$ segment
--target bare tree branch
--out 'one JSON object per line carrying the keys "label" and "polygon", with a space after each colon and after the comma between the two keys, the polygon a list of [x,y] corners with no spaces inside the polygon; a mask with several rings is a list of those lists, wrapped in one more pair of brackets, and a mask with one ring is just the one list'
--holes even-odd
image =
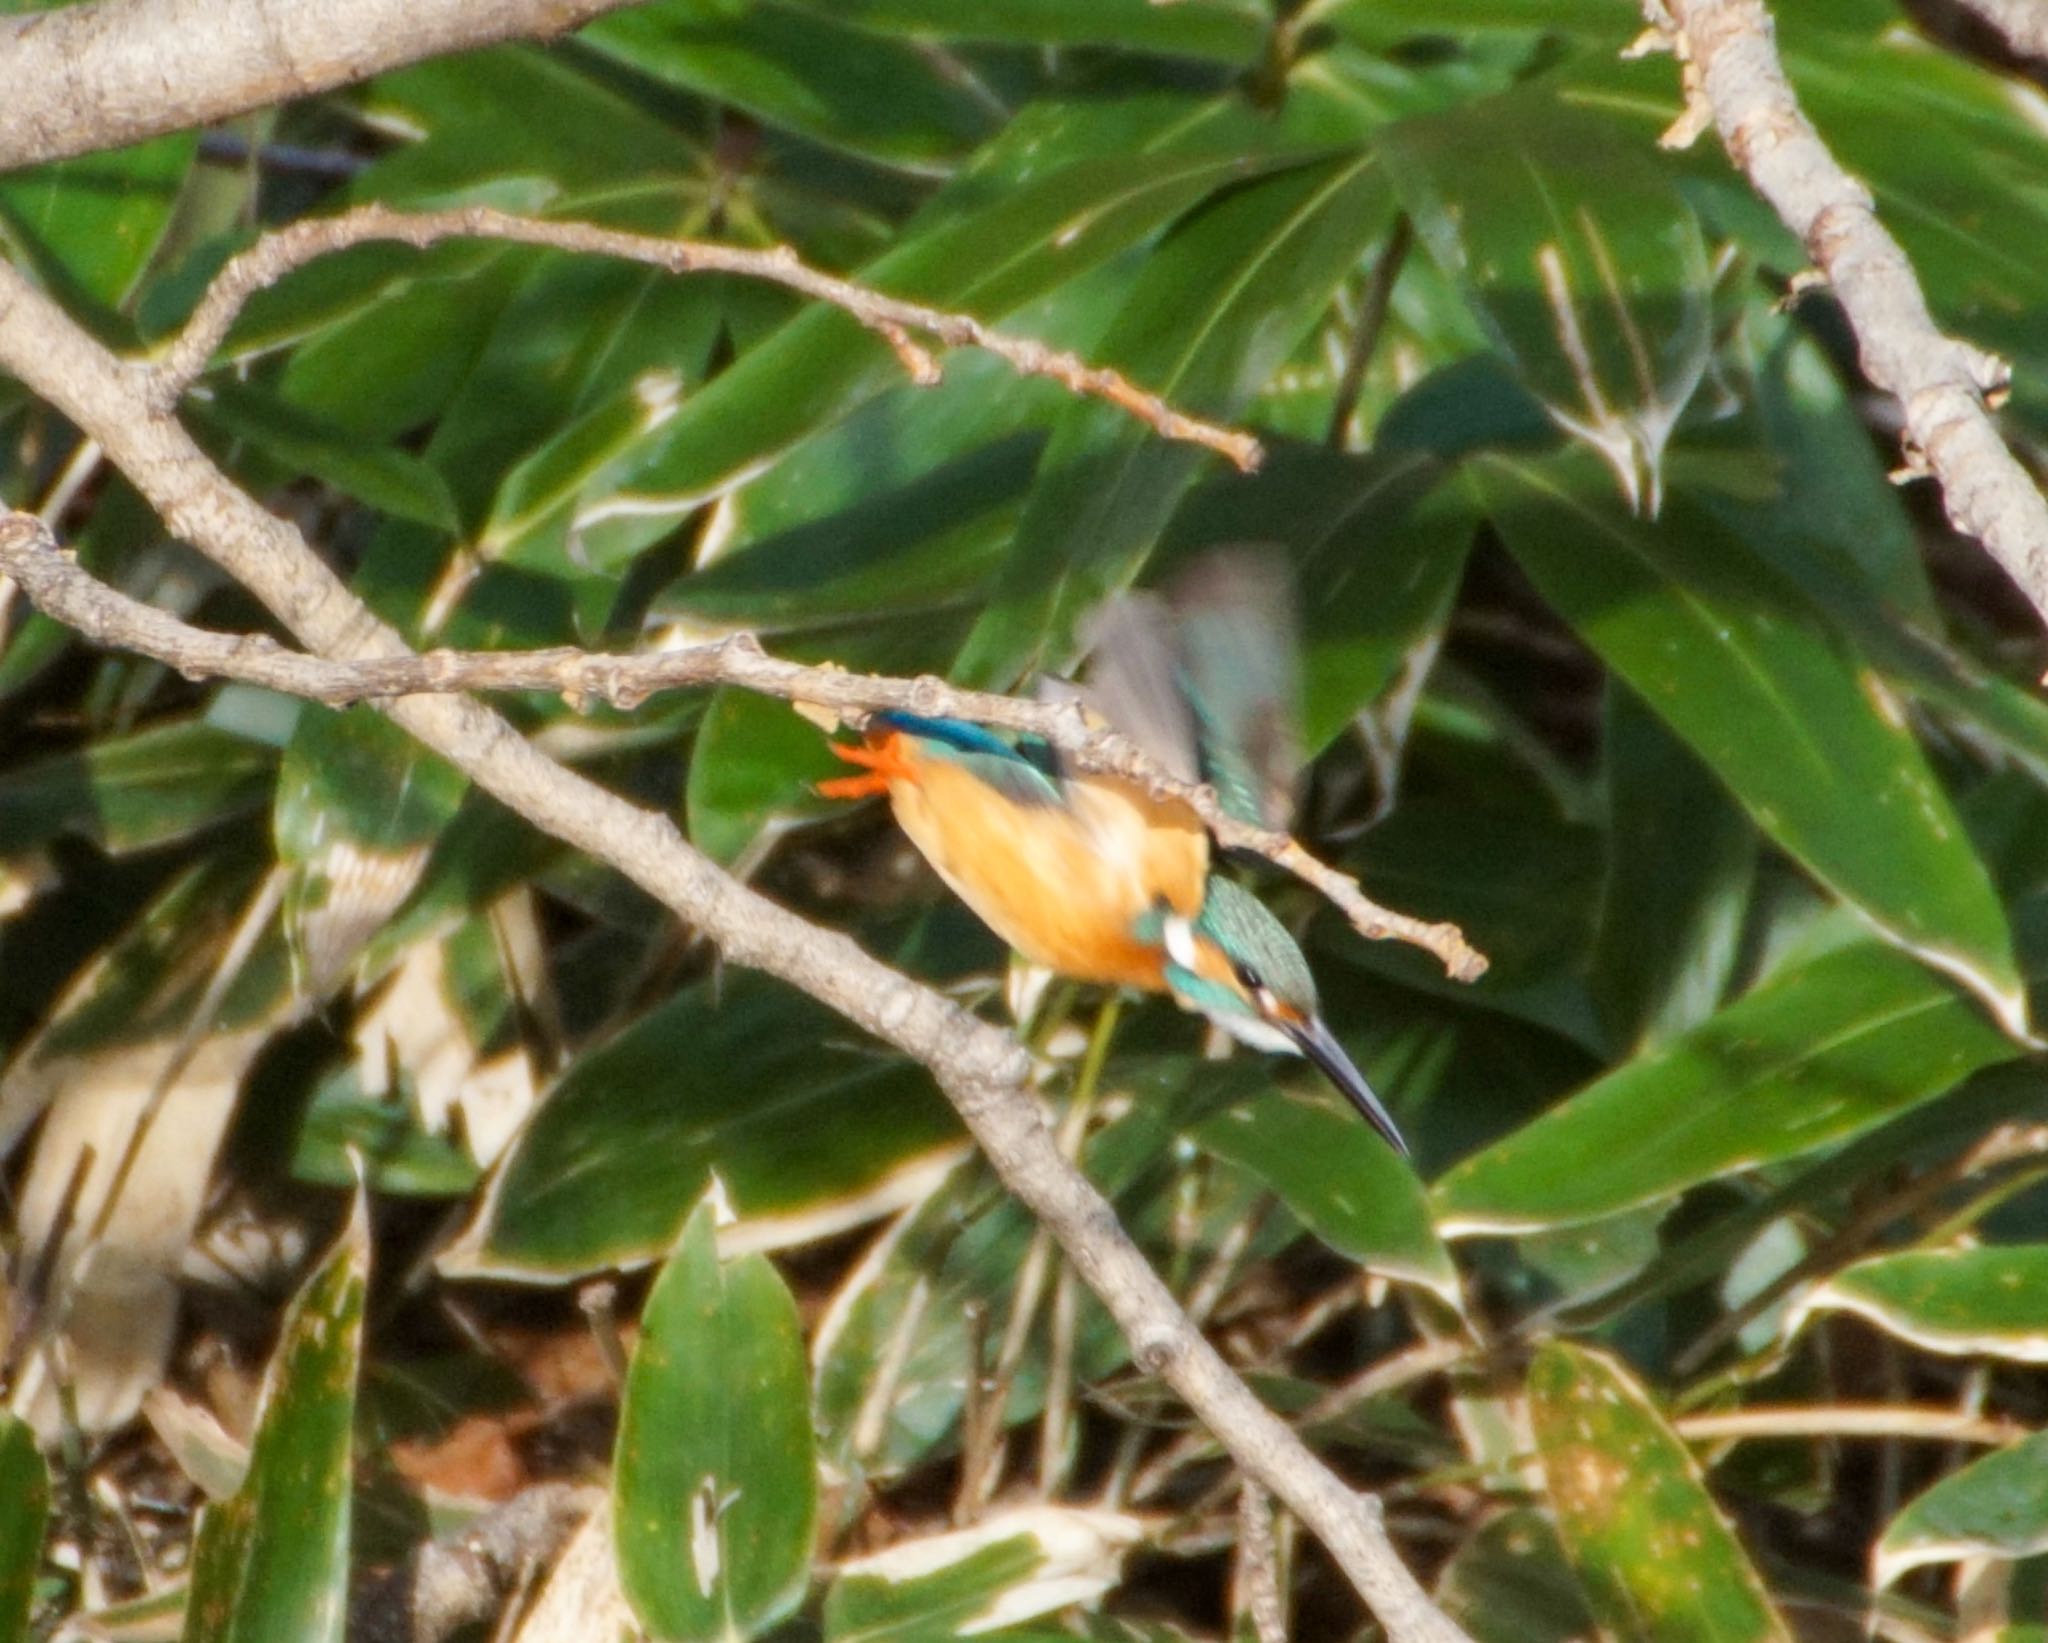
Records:
{"label": "bare tree branch", "polygon": [[795,663],[767,655],[748,632],[670,652],[605,656],[567,647],[539,651],[467,653],[443,650],[343,663],[291,652],[265,635],[227,635],[196,628],[126,596],[91,577],[60,549],[35,515],[0,513],[0,572],[12,577],[38,608],[99,644],[143,651],[191,678],[232,678],[336,706],[408,696],[478,691],[541,690],[558,693],[577,706],[598,698],[628,710],[660,690],[722,684],[854,716],[893,708],[927,717],[950,717],[1038,735],[1087,770],[1116,775],[1190,804],[1225,846],[1258,854],[1320,890],[1369,939],[1398,939],[1428,950],[1458,979],[1476,979],[1487,962],[1454,924],[1426,922],[1382,907],[1365,896],[1355,879],[1321,862],[1290,836],[1244,822],[1222,808],[1211,788],[1176,779],[1126,737],[1089,720],[1078,702],[1043,703],[960,689],[932,676],[901,680]]}
{"label": "bare tree branch", "polygon": [[492,1622],[535,1568],[550,1564],[604,1496],[600,1489],[555,1482],[532,1486],[455,1533],[423,1543],[402,1565],[351,1593],[347,1635],[358,1643],[439,1643],[463,1630]]}
{"label": "bare tree branch", "polygon": [[[691,847],[668,817],[643,810],[545,757],[501,718],[467,696],[405,696],[382,705],[394,721],[527,821],[616,868],[706,935],[731,962],[761,970],[798,987],[929,1068],[1011,1191],[1045,1224],[1121,1328],[1142,1371],[1165,1379],[1250,1475],[1273,1492],[1321,1541],[1397,1643],[1470,1643],[1401,1564],[1385,1532],[1377,1499],[1348,1488],[1264,1405],[1187,1319],[1097,1190],[1063,1157],[1029,1088],[1030,1059],[1015,1039],[876,961],[845,935],[816,927],[738,883]],[[108,457],[176,532],[255,595],[309,650],[336,660],[404,658],[402,638],[361,603],[291,524],[265,511],[221,473],[172,415],[152,402],[145,380],[100,346],[14,269],[0,263],[0,364],[105,446]]]}
{"label": "bare tree branch", "polygon": [[915,382],[928,386],[939,381],[939,367],[909,333],[922,333],[952,347],[974,346],[998,355],[1020,373],[1051,378],[1075,393],[1106,399],[1166,437],[1207,446],[1247,472],[1258,467],[1263,451],[1252,435],[1182,414],[1112,369],[1091,366],[1074,354],[997,332],[971,316],[898,299],[804,265],[788,246],[763,250],[634,234],[583,222],[540,220],[482,206],[408,214],[373,203],[334,217],[302,220],[266,236],[225,265],[154,370],[154,394],[159,407],[173,406],[210,360],[249,297],[300,266],[340,249],[372,241],[398,241],[421,249],[454,237],[488,238],[641,262],[676,273],[721,272],[760,278],[837,306],[889,341]]}
{"label": "bare tree branch", "polygon": [[1905,251],[1877,219],[1868,190],[1841,168],[1801,110],[1775,50],[1773,20],[1762,0],[1642,0],[1653,31],[1676,51],[1683,69],[1688,110],[1665,136],[1667,146],[1687,146],[1709,123],[1717,127],[1729,155],[1800,240],[1834,289],[1857,339],[1862,368],[1872,382],[1897,398],[1903,410],[1909,460],[1939,480],[1948,517],[1958,530],[1977,537],[2048,622],[2048,503],[2003,443],[1986,406],[2003,395],[2010,374],[2006,362],[1938,331]]}
{"label": "bare tree branch", "polygon": [[1954,4],[1987,24],[2002,36],[2014,52],[2039,64],[2048,63],[2048,5],[2042,0],[1953,0]]}
{"label": "bare tree branch", "polygon": [[635,0],[98,0],[89,4],[0,18],[0,81],[6,88],[6,118],[0,121],[0,171],[121,145],[222,119],[355,81],[422,58],[511,39],[553,37]]}

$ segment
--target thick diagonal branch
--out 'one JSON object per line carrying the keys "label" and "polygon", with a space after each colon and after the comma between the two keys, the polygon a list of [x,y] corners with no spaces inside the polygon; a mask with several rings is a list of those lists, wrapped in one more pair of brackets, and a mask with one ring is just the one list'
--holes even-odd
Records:
{"label": "thick diagonal branch", "polygon": [[384,70],[445,53],[513,39],[553,37],[636,0],[95,0],[91,3],[0,18],[0,85],[5,85],[6,118],[0,120],[0,171],[109,148],[205,124],[366,78]]}
{"label": "thick diagonal branch", "polygon": [[[1192,1325],[1094,1187],[1063,1156],[1028,1090],[1029,1059],[1014,1039],[881,964],[842,934],[818,928],[738,883],[689,846],[669,818],[646,811],[548,759],[501,718],[466,696],[407,696],[381,705],[394,721],[527,821],[619,870],[704,934],[732,961],[787,980],[929,1068],[1009,1188],[1046,1225],[1128,1338],[1139,1366],[1170,1383],[1249,1475],[1273,1491],[1324,1544],[1397,1643],[1470,1643],[1402,1565],[1383,1528],[1377,1501],[1345,1485],[1259,1400]],[[143,382],[10,267],[0,263],[0,364],[104,445],[109,458],[170,526],[253,593],[309,650],[336,660],[403,658],[400,636],[364,606],[291,525],[264,510],[226,479],[173,416],[152,403]]]}
{"label": "thick diagonal branch", "polygon": [[1870,381],[1896,397],[1904,413],[1908,456],[1938,479],[1948,517],[1958,530],[1978,538],[2048,623],[2048,503],[2002,441],[1986,405],[2004,393],[2009,373],[2005,362],[1938,331],[1906,253],[1877,218],[1869,191],[1840,167],[1800,108],[1775,49],[1773,20],[1762,0],[1643,0],[1649,21],[1675,49],[1683,67],[1688,109],[1665,141],[1682,146],[1711,121],[1732,159],[1801,241],[1838,297],[1858,343],[1860,362]]}

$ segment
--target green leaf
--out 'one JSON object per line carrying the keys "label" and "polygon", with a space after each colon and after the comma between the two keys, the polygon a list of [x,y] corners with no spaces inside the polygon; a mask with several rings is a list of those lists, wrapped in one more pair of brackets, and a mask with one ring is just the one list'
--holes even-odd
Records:
{"label": "green leaf", "polygon": [[2005,917],[1983,864],[1890,695],[1867,668],[1860,668],[1808,602],[1736,535],[1679,495],[1654,527],[1588,495],[1566,465],[1539,466],[1493,458],[1481,465],[1494,519],[1519,563],[1583,638],[1713,769],[1764,832],[1899,946],[1970,987],[2014,1034],[2025,1031],[2026,1005]]}
{"label": "green leaf", "polygon": [[246,442],[289,475],[310,475],[378,511],[453,532],[458,526],[453,498],[439,474],[424,461],[402,450],[367,441],[355,433],[278,398],[229,382],[216,382],[187,412],[195,421]]}
{"label": "green leaf", "polygon": [[1668,1197],[1702,1182],[1845,1140],[1950,1089],[1969,1073],[2019,1052],[1954,990],[1892,950],[1867,938],[1779,972],[1693,1031],[1642,1053],[1546,1114],[1451,1170],[1433,1192],[1440,1230],[1448,1235],[1529,1230],[1592,1220]]}
{"label": "green leaf", "polygon": [[1754,870],[1757,834],[1710,771],[1625,688],[1607,692],[1605,759],[1610,818],[1608,863],[1593,951],[1594,987],[1602,1018],[1618,1045],[1629,1051],[1697,1025],[1714,1012],[1733,976]]}
{"label": "green leaf", "polygon": [[1556,1527],[1545,1513],[1531,1506],[1507,1509],[1484,1524],[1458,1549],[1440,1575],[1435,1595],[1439,1605],[1471,1635],[1474,1643],[1578,1643],[1595,1634],[1595,1623],[1587,1611],[1584,1595],[1566,1560]]}
{"label": "green leaf", "polygon": [[1350,1111],[1274,1093],[1239,1105],[1198,1125],[1190,1134],[1205,1150],[1241,1165],[1278,1193],[1291,1211],[1332,1248],[1368,1270],[1426,1288],[1453,1309],[1463,1309],[1458,1274],[1431,1223],[1426,1194],[1411,1168]]}
{"label": "green leaf", "polygon": [[78,156],[0,178],[0,236],[26,248],[28,259],[59,273],[58,282],[110,310],[124,307],[166,232],[197,152],[198,134],[187,130],[122,149]]}
{"label": "green leaf", "polygon": [[980,0],[967,8],[948,0],[801,0],[805,8],[871,29],[901,32],[920,39],[936,37],[1049,46],[1110,46],[1136,52],[1160,52],[1249,66],[1262,43],[1265,19],[1253,5],[1206,0],[1163,6],[1151,0]]}
{"label": "green leaf", "polygon": [[1541,1347],[1528,1376],[1530,1418],[1562,1537],[1594,1614],[1617,1643],[1790,1643],[1791,1636],[1731,1529],[1714,1505],[1696,1463],[1640,1385],[1613,1358],[1562,1341]]}
{"label": "green leaf", "polygon": [[[745,628],[763,634],[833,629],[871,617],[897,618],[966,601],[999,561],[1016,500],[1026,491],[1043,438],[1027,431],[1002,438],[934,468],[904,485],[877,490],[871,480],[862,499],[839,511],[761,538],[678,581],[654,602],[655,612],[694,623]],[[827,636],[840,658],[841,634]]]}
{"label": "green leaf", "polygon": [[[1228,419],[1238,412],[1325,313],[1334,289],[1391,220],[1393,199],[1371,155],[1342,155],[1237,188],[1192,215],[1147,259],[1097,357],[1183,411]],[[1041,476],[1021,519],[1007,568],[957,664],[962,678],[982,685],[1005,686],[1037,666],[1063,664],[1072,627],[1101,597],[1132,580],[1204,459],[1192,445],[1166,441],[1113,407],[1083,401],[1064,411],[1041,462]]]}
{"label": "green leaf", "polygon": [[[892,293],[997,319],[1144,241],[1211,191],[1261,174],[1281,160],[1248,143],[1225,106],[1176,102],[1150,107],[1135,131],[1125,119],[1109,144],[1096,111],[1056,107],[1016,121],[971,170],[899,235],[894,248],[858,272],[861,282]],[[577,508],[594,518],[583,531],[582,550],[595,567],[616,565],[665,532],[681,514],[751,478],[805,436],[831,423],[900,378],[901,366],[886,343],[837,310],[814,305],[743,356],[587,484]],[[494,522],[484,540],[508,546],[509,531]]]}
{"label": "green leaf", "polygon": [[758,841],[767,841],[789,824],[835,812],[842,806],[815,793],[813,783],[844,771],[826,750],[827,736],[785,702],[729,687],[714,692],[691,757],[686,793],[687,830],[692,841],[715,861],[728,866]]}
{"label": "green leaf", "polygon": [[931,55],[914,45],[846,25],[839,15],[759,0],[731,10],[629,9],[599,19],[581,31],[579,41],[661,81],[746,110],[764,121],[867,157],[920,169],[943,170],[993,130],[1005,111],[993,109],[965,74],[948,75]]}
{"label": "green leaf", "polygon": [[258,806],[268,793],[278,760],[272,748],[197,720],[181,720],[92,741],[82,752],[66,752],[22,763],[0,777],[0,855],[23,851],[66,833],[86,838],[119,855],[179,841]]}
{"label": "green leaf", "polygon": [[356,1067],[350,1064],[319,1082],[299,1130],[291,1158],[292,1179],[329,1187],[348,1187],[359,1177],[378,1195],[461,1198],[476,1186],[482,1173],[465,1148],[453,1139],[426,1130],[414,1105],[401,1091],[384,1098],[364,1093]]}
{"label": "green leaf", "polygon": [[808,1585],[817,1501],[808,1371],[796,1303],[764,1255],[720,1261],[713,1202],[696,1209],[648,1298],[622,1398],[613,1483],[613,1528],[621,1586],[640,1620],[655,1637],[675,1643],[718,1643],[756,1635],[797,1607]]}
{"label": "green leaf", "polygon": [[1256,474],[1223,476],[1194,490],[1174,515],[1158,557],[1164,561],[1223,542],[1273,542],[1286,550],[1302,600],[1303,736],[1310,750],[1323,749],[1393,682],[1408,659],[1442,627],[1461,576],[1477,519],[1464,487],[1434,488],[1444,469],[1426,450],[1405,449],[1362,457],[1290,441],[1268,442],[1267,459]]}
{"label": "green leaf", "polygon": [[2048,1243],[1937,1250],[1916,1250],[1862,1260],[1838,1272],[1804,1298],[1787,1329],[1796,1329],[1815,1311],[1848,1311],[1867,1319],[1886,1332],[1934,1352],[1956,1355],[1982,1355],[2019,1362],[2048,1363]]}
{"label": "green leaf", "polygon": [[0,1413],[0,1640],[27,1639],[42,1559],[43,1539],[49,1513],[49,1479],[31,1427],[10,1414]]}
{"label": "green leaf", "polygon": [[203,1510],[195,1546],[183,1637],[186,1643],[269,1643],[285,1637],[308,1643],[341,1643],[349,1577],[352,1430],[369,1259],[367,1211],[358,1194],[342,1237],[291,1305],[266,1381],[247,1477],[234,1498]]}
{"label": "green leaf", "polygon": [[781,1245],[854,1225],[911,1199],[960,1155],[958,1122],[922,1067],[865,1043],[833,1013],[777,985],[747,977],[728,977],[718,990],[704,984],[685,991],[573,1063],[513,1143],[469,1232],[443,1259],[444,1269],[478,1275],[565,1276],[660,1258],[714,1171],[758,1246]]}
{"label": "green leaf", "polygon": [[1946,1477],[1915,1498],[1891,1520],[1873,1551],[1873,1581],[1881,1589],[1918,1566],[1977,1557],[2017,1559],[2048,1550],[2048,1432],[2036,1433],[1977,1460]]}
{"label": "green leaf", "polygon": [[383,715],[365,706],[340,710],[312,707],[301,716],[279,772],[274,828],[280,859],[294,864],[314,861],[332,844],[344,840],[365,850],[400,851],[431,842],[452,817],[468,787],[465,779],[444,762],[426,753]]}
{"label": "green leaf", "polygon": [[989,1632],[1006,1638],[1011,1625],[1096,1599],[1117,1583],[1124,1555],[1145,1533],[1141,1520],[1116,1512],[1044,1506],[1003,1512],[969,1529],[901,1542],[881,1552],[843,1564],[824,1602],[825,1643],[931,1643]]}
{"label": "green leaf", "polygon": [[1703,376],[1710,349],[1710,275],[1703,231],[1675,181],[1628,126],[1536,87],[1405,120],[1381,135],[1388,168],[1423,243],[1444,272],[1458,281],[1489,336],[1556,421],[1593,447],[1612,468],[1628,500],[1656,509],[1664,445]]}

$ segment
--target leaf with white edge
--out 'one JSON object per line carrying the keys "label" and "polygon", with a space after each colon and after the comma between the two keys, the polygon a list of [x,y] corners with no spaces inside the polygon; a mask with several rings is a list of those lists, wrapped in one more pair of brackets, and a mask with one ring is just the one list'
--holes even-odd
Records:
{"label": "leaf with white edge", "polygon": [[1595,1617],[1618,1643],[1790,1643],[1790,1635],[1744,1550],[1708,1492],[1698,1464],[1642,1388],[1611,1356],[1553,1341],[1538,1352],[1528,1382],[1530,1419],[1562,1538]]}
{"label": "leaf with white edge", "polygon": [[2040,1432],[1986,1456],[1949,1475],[1912,1500],[1892,1519],[1873,1550],[1873,1583],[1882,1589],[1916,1567],[1979,1557],[2015,1559],[2048,1551],[2048,1432]]}
{"label": "leaf with white edge", "polygon": [[270,1367],[246,1477],[234,1497],[204,1510],[194,1550],[183,1643],[266,1643],[287,1638],[297,1643],[341,1643],[348,1591],[352,1471],[351,1443],[369,1262],[369,1238],[366,1205],[358,1194],[342,1237],[293,1303]]}
{"label": "leaf with white edge", "polygon": [[1990,1356],[2015,1362],[2048,1363],[2048,1243],[1939,1250],[1916,1250],[1864,1259],[1835,1274],[1803,1299],[1787,1323],[1793,1333],[1815,1312],[1844,1311],[1861,1316],[1892,1335],[1939,1354]]}
{"label": "leaf with white edge", "polygon": [[439,1261],[444,1272],[534,1280],[641,1264],[661,1258],[715,1170],[743,1224],[746,1248],[777,1248],[842,1231],[921,1199],[959,1158],[963,1145],[957,1117],[921,1065],[862,1042],[831,1012],[790,988],[736,974],[719,989],[707,984],[684,990],[576,1059],[548,1092],[503,1157],[471,1227]]}
{"label": "leaf with white edge", "polygon": [[0,1412],[0,1639],[27,1638],[49,1507],[49,1477],[30,1426],[11,1415]]}
{"label": "leaf with white edge", "polygon": [[1631,517],[1606,495],[1584,460],[1523,461],[1491,456],[1477,465],[1491,517],[1518,564],[1582,638],[1712,769],[1765,834],[1895,944],[1971,989],[2016,1037],[2027,1031],[2027,1004],[2006,916],[1985,866],[1891,692],[1805,595],[1753,546],[1690,496],[1675,491],[1655,525]]}
{"label": "leaf with white edge", "polygon": [[1665,443],[1700,382],[1710,353],[1711,284],[1704,232],[1676,182],[1614,119],[1538,87],[1403,120],[1381,135],[1388,166],[1423,243],[1444,272],[1458,281],[1480,322],[1557,424],[1596,450],[1613,471],[1630,505],[1656,512]]}
{"label": "leaf with white edge", "polygon": [[1047,1506],[1020,1509],[992,1517],[969,1529],[899,1543],[877,1554],[843,1564],[825,1601],[824,1626],[827,1643],[920,1643],[987,1633],[1065,1608],[1096,1601],[1118,1582],[1124,1555],[1144,1538],[1141,1520],[1116,1512]]}
{"label": "leaf with white edge", "polygon": [[613,1484],[614,1531],[621,1587],[648,1632],[671,1643],[716,1643],[755,1635],[794,1610],[806,1591],[813,1547],[817,1481],[808,1369],[795,1302],[771,1263],[759,1254],[722,1262],[717,1249],[717,1188],[695,1211],[649,1296],[622,1399]]}
{"label": "leaf with white edge", "polygon": [[1519,1130],[1457,1165],[1436,1183],[1433,1194],[1440,1232],[1447,1236],[1524,1231],[1588,1221],[1672,1196],[1696,1184],[1840,1142],[1946,1092],[1971,1072],[2020,1053],[1965,997],[1907,957],[1869,937],[1800,964],[1788,966],[1698,1027],[1636,1056]]}
{"label": "leaf with white edge", "polygon": [[1241,1104],[1200,1124],[1190,1134],[1205,1150],[1244,1166],[1273,1189],[1294,1213],[1329,1246],[1374,1273],[1424,1287],[1453,1309],[1463,1309],[1457,1270],[1432,1226],[1426,1192],[1411,1168],[1349,1110],[1274,1093]]}

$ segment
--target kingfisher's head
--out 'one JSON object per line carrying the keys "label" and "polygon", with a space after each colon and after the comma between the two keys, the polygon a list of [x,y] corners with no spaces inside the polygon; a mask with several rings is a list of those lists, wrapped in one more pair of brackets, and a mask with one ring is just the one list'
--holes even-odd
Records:
{"label": "kingfisher's head", "polygon": [[1165,984],[1181,1007],[1203,1015],[1237,1039],[1265,1051],[1305,1056],[1317,1066],[1398,1153],[1407,1156],[1408,1148],[1382,1103],[1321,1019],[1316,988],[1306,959],[1283,925],[1254,895],[1225,877],[1209,879],[1201,912],[1190,920],[1161,907],[1148,914],[1140,934],[1163,948]]}

